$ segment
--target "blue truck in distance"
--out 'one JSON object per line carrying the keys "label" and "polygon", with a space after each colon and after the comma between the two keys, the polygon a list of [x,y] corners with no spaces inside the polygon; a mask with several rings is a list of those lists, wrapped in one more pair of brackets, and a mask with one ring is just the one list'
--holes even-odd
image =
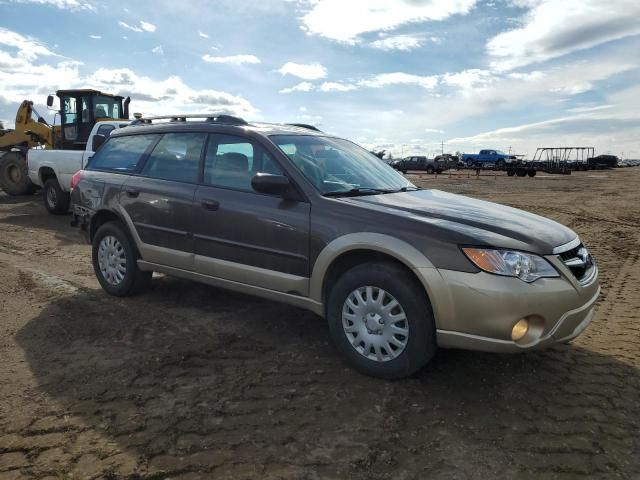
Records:
{"label": "blue truck in distance", "polygon": [[491,165],[495,165],[496,168],[504,168],[509,164],[517,161],[517,157],[514,155],[510,155],[498,150],[485,149],[480,151],[478,154],[468,154],[466,153],[462,154],[461,160],[466,163],[467,166],[474,167],[481,167]]}

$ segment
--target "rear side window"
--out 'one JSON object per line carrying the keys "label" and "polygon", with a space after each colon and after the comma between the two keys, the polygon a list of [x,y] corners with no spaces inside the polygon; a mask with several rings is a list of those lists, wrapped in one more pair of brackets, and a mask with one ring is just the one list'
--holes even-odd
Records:
{"label": "rear side window", "polygon": [[114,171],[131,172],[135,170],[142,156],[153,143],[157,139],[157,135],[129,135],[131,136],[114,137],[107,141],[92,158],[88,166],[89,169]]}
{"label": "rear side window", "polygon": [[207,134],[202,133],[172,133],[164,135],[154,148],[146,161],[141,174],[147,176],[160,179],[194,183],[198,181],[201,152],[204,146]]}

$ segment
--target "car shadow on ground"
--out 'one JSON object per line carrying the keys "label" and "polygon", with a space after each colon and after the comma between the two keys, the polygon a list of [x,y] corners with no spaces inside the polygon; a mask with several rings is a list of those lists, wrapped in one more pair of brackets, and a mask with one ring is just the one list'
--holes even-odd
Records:
{"label": "car shadow on ground", "polygon": [[[308,478],[313,475],[341,478],[490,478],[520,475],[623,475],[639,471],[639,424],[640,372],[629,364],[578,346],[562,346],[545,351],[513,356],[441,350],[432,362],[413,378],[391,382],[364,377],[345,366],[331,346],[324,320],[302,310],[172,278],[158,277],[149,293],[130,299],[113,298],[92,290],[52,302],[16,334],[40,390],[60,406],[60,411],[49,414],[56,418],[71,415],[83,419],[82,453],[94,455],[97,474],[139,475],[215,472],[217,478],[233,477]],[[114,463],[114,441],[118,451],[128,453],[137,460],[129,467]],[[64,441],[70,450],[80,434],[71,430]],[[36,461],[27,473],[42,473]]]}

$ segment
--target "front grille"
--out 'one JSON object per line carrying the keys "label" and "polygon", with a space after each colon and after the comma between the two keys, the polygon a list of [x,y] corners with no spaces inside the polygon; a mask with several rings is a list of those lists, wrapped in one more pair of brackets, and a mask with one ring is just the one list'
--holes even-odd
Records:
{"label": "front grille", "polygon": [[595,265],[592,257],[581,242],[579,245],[569,250],[559,253],[558,256],[579,282],[588,279]]}

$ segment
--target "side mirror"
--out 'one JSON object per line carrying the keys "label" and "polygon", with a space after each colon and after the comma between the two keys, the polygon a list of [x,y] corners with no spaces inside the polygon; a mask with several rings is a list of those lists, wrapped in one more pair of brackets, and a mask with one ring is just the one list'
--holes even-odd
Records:
{"label": "side mirror", "polygon": [[256,192],[273,195],[280,195],[284,194],[290,185],[289,179],[285,176],[281,175],[275,175],[264,173],[257,173],[252,179],[251,183],[253,188]]}
{"label": "side mirror", "polygon": [[52,107],[53,105],[54,100],[53,95],[48,95],[47,100],[47,107]]}
{"label": "side mirror", "polygon": [[95,152],[104,144],[107,139],[107,137],[103,135],[97,134],[93,136],[92,143],[92,151]]}

